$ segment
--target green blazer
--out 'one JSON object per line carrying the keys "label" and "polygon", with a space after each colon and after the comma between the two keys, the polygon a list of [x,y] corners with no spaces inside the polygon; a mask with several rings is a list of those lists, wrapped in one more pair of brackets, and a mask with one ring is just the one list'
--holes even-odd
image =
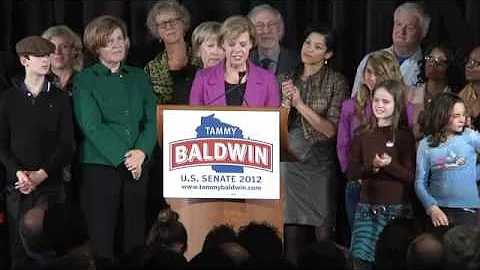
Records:
{"label": "green blazer", "polygon": [[84,163],[109,165],[116,167],[123,163],[125,153],[132,149],[141,149],[147,157],[151,156],[156,140],[156,100],[147,76],[142,69],[121,64],[118,72],[113,73],[100,62],[75,75],[73,82],[73,100],[75,116],[83,135],[83,140],[80,146],[80,160]]}

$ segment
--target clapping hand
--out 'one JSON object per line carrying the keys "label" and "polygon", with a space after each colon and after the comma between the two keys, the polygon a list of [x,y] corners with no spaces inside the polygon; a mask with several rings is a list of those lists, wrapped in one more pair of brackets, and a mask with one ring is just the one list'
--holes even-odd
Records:
{"label": "clapping hand", "polygon": [[285,98],[286,99],[290,101],[291,106],[296,107],[303,102],[301,99],[300,92],[297,87],[293,84],[292,80],[289,80],[282,82],[282,92]]}
{"label": "clapping hand", "polygon": [[392,157],[386,153],[381,154],[383,155],[375,154],[372,164],[375,172],[378,172],[379,169],[386,166],[390,165],[391,161],[392,161]]}

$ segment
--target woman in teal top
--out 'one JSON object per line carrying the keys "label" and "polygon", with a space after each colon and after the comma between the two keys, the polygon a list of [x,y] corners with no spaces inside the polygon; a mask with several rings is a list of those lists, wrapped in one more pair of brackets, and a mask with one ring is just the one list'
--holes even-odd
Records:
{"label": "woman in teal top", "polygon": [[[125,23],[114,16],[101,16],[88,23],[84,33],[84,39],[87,50],[98,58],[98,62],[77,75],[74,79],[73,99],[75,115],[84,137],[80,147],[80,157],[82,164],[82,177],[80,185],[80,200],[87,219],[88,227],[93,246],[94,254],[102,262],[110,262],[128,252],[133,248],[144,243],[145,237],[145,212],[147,180],[143,171],[144,162],[151,154],[156,141],[156,112],[155,98],[147,77],[143,70],[125,65],[121,62],[125,59],[128,46],[128,39]],[[123,243],[121,244],[114,247],[114,243]]]}

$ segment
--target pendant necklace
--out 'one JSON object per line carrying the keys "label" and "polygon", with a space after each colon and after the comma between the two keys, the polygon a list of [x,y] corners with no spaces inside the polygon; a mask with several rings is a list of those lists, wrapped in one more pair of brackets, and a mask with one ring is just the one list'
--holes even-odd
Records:
{"label": "pendant necklace", "polygon": [[395,143],[395,133],[392,129],[392,140],[387,140],[385,144],[385,145],[387,148],[391,148],[394,147]]}

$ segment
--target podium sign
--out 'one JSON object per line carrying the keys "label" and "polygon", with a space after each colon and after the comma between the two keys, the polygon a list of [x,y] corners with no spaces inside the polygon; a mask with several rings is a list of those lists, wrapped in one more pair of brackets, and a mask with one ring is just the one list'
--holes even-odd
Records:
{"label": "podium sign", "polygon": [[163,151],[164,173],[163,182],[164,198],[212,198],[235,199],[280,199],[279,171],[280,155],[279,112],[275,110],[243,110],[239,111],[223,110],[216,108],[215,110],[193,109],[184,110],[174,109],[163,109]]}

